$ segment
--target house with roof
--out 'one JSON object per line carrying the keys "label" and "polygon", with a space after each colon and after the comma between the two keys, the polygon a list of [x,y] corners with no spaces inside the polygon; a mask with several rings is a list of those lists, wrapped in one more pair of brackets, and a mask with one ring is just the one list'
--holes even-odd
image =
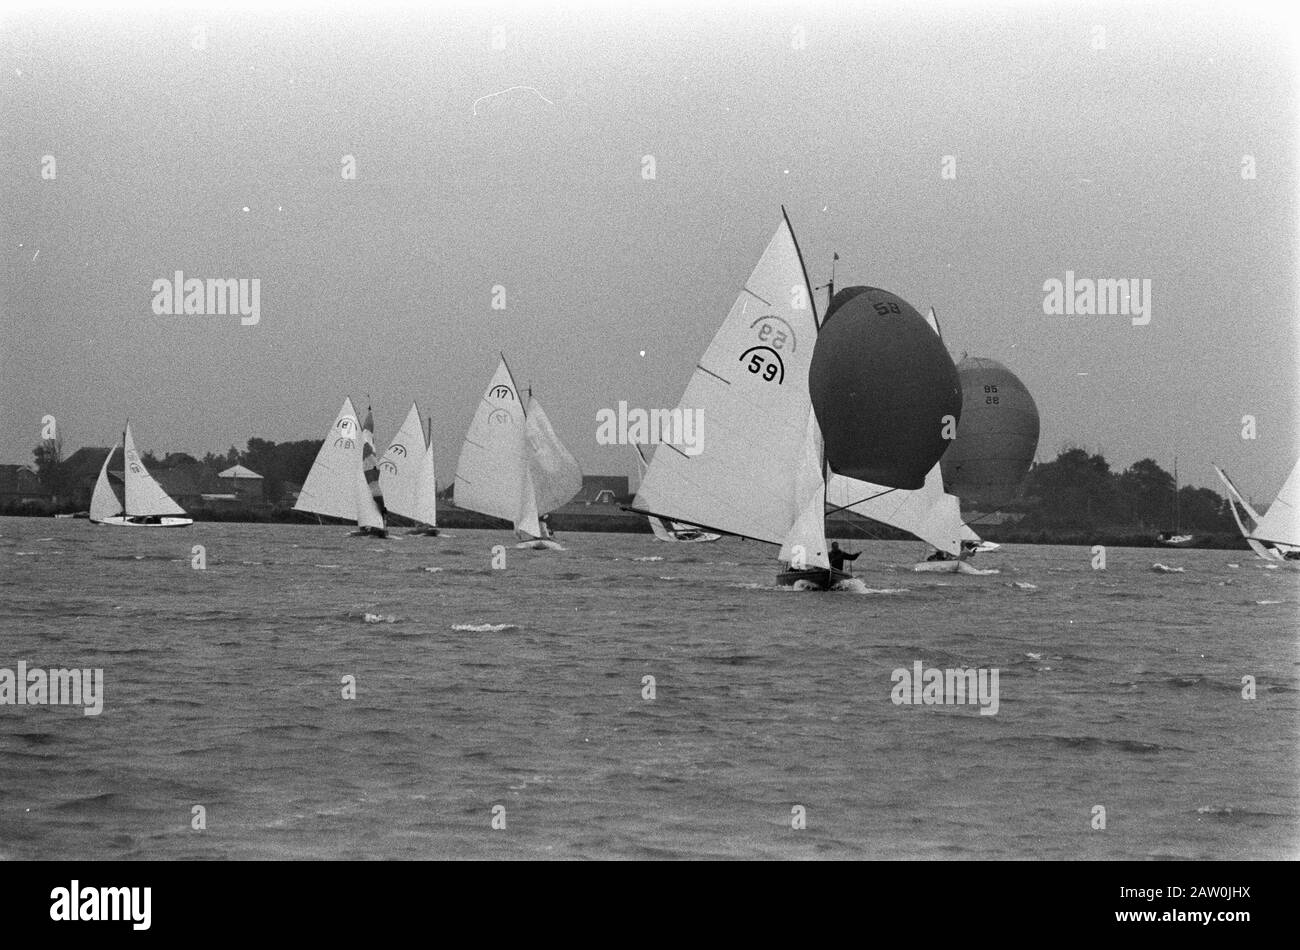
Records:
{"label": "house with roof", "polygon": [[[114,448],[104,447],[82,447],[60,463],[72,504],[83,511],[88,509],[98,475],[105,459]],[[121,498],[122,484],[121,458],[119,453],[116,463],[116,472],[110,470],[108,479]]]}
{"label": "house with roof", "polygon": [[242,465],[237,464],[216,474],[220,493],[231,495],[242,502],[253,505],[261,505],[264,501],[264,477]]}
{"label": "house with roof", "polygon": [[52,493],[42,484],[36,472],[26,466],[13,464],[0,465],[0,509],[12,510],[17,508],[36,507],[47,504],[52,500]]}
{"label": "house with roof", "polygon": [[596,475],[584,475],[581,488],[570,504],[597,505],[618,505],[630,499],[628,476]]}

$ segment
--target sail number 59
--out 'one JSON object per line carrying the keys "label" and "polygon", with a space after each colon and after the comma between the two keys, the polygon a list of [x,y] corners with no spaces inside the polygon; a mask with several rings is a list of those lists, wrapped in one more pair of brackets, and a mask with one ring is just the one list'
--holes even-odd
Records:
{"label": "sail number 59", "polygon": [[778,370],[777,364],[773,362],[769,362],[765,363],[763,355],[759,353],[753,353],[747,367],[750,372],[756,374],[761,374],[764,381],[771,381],[776,377]]}

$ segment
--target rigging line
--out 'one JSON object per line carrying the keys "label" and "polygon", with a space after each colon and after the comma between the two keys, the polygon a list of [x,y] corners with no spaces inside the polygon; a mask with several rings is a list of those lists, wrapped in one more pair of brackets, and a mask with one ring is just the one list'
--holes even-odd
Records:
{"label": "rigging line", "polygon": [[850,509],[858,504],[878,498],[900,489],[890,488],[876,494],[858,500],[846,505],[835,506],[824,513],[830,515],[846,509]]}

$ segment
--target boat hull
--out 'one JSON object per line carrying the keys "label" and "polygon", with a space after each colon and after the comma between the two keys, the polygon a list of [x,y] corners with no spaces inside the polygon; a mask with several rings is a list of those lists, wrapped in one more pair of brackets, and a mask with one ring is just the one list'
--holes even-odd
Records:
{"label": "boat hull", "polygon": [[1169,546],[1173,547],[1190,545],[1193,540],[1193,536],[1187,535],[1176,535],[1169,537],[1163,537],[1157,538],[1156,543],[1162,546]]}
{"label": "boat hull", "polygon": [[995,567],[983,572],[968,561],[958,560],[924,560],[917,564],[913,564],[913,571],[920,573],[945,574],[975,574],[979,576],[999,573]]}
{"label": "boat hull", "polygon": [[130,516],[117,515],[107,517],[100,521],[94,521],[90,523],[116,526],[165,528],[170,527],[180,527],[192,525],[194,519],[171,516],[164,516],[149,520],[144,520],[142,516]]}
{"label": "boat hull", "polygon": [[913,572],[954,573],[973,575],[988,575],[1000,573],[997,569],[979,569],[963,560],[953,559],[948,560],[923,561],[914,565]]}
{"label": "boat hull", "polygon": [[519,542],[515,546],[516,549],[548,550],[557,551],[562,551],[566,549],[556,541],[547,539],[532,539]]}
{"label": "boat hull", "polygon": [[777,582],[779,586],[811,585],[812,589],[828,590],[853,576],[847,572],[828,568],[826,569],[789,569],[781,571],[778,575]]}
{"label": "boat hull", "polygon": [[696,531],[689,529],[678,529],[673,532],[673,536],[670,540],[677,543],[701,543],[717,541],[721,538],[720,534],[706,532]]}

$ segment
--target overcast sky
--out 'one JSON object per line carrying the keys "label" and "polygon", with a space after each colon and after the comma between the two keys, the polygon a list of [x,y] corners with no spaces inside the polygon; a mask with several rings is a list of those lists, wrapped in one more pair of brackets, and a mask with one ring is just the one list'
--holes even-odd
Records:
{"label": "overcast sky", "polygon": [[[1058,4],[847,7],[840,2],[786,7],[685,4],[599,12],[543,9],[274,15],[18,14],[0,19],[0,203],[4,248],[0,308],[0,462],[30,462],[43,414],[58,418],[65,449],[112,444],[129,414],[142,450],[222,451],[255,435],[276,440],[323,438],[344,395],[372,401],[384,445],[414,399],[432,416],[440,483],[449,481],[473,410],[503,349],[521,385],[531,385],[587,473],[632,473],[631,449],[596,445],[596,411],[609,406],[671,407],[787,207],[814,285],[824,283],[836,250],[838,284],[871,283],[938,310],[950,349],[1004,361],[1036,397],[1042,420],[1041,459],[1070,442],[1104,453],[1117,470],[1150,455],[1194,484],[1217,484],[1210,463],[1224,464],[1247,494],[1269,501],[1300,454],[1296,279],[1296,58],[1280,13],[1246,14],[1199,5]],[[261,323],[242,327],[238,316],[155,316],[151,285],[179,269],[188,277],[260,278]],[[1153,318],[1045,315],[1043,282],[1068,271],[1089,278],[1150,278]],[[1255,416],[1259,438],[1241,439],[1242,416]],[[506,288],[506,310],[491,309],[494,284]],[[956,180],[940,177],[946,155],[956,156]],[[356,179],[341,174],[346,155],[355,156]]]}

